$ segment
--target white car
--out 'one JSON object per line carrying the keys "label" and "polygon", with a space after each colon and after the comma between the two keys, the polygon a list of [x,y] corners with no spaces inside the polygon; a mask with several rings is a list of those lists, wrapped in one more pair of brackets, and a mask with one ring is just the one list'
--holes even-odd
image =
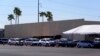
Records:
{"label": "white car", "polygon": [[55,46],[56,45],[55,40],[49,38],[46,38],[39,40],[39,44],[43,46]]}
{"label": "white car", "polygon": [[19,38],[12,38],[8,40],[8,44],[11,45],[18,45],[19,43]]}

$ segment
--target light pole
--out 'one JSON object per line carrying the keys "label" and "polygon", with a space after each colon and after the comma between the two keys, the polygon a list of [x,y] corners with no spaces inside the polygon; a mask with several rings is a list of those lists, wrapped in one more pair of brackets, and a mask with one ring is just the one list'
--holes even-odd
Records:
{"label": "light pole", "polygon": [[38,24],[39,22],[39,0],[38,1]]}

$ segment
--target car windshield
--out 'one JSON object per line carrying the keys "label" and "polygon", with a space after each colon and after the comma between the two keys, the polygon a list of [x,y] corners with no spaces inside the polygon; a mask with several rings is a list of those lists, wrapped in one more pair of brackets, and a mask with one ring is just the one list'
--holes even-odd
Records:
{"label": "car windshield", "polygon": [[32,40],[35,41],[40,41],[38,40]]}
{"label": "car windshield", "polygon": [[38,41],[38,39],[26,39],[26,41]]}
{"label": "car windshield", "polygon": [[69,39],[65,38],[61,38],[60,41],[72,41]]}
{"label": "car windshield", "polygon": [[45,40],[48,41],[55,41],[53,40]]}
{"label": "car windshield", "polygon": [[41,41],[45,41],[43,38]]}
{"label": "car windshield", "polygon": [[18,41],[20,39],[9,39],[12,41]]}

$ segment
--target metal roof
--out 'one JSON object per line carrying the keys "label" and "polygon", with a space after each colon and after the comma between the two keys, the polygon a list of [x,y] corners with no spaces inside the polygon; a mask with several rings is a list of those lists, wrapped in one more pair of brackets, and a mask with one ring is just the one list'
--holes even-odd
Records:
{"label": "metal roof", "polygon": [[63,34],[91,34],[95,33],[100,34],[100,25],[83,25],[78,27],[77,27],[73,29],[63,32]]}

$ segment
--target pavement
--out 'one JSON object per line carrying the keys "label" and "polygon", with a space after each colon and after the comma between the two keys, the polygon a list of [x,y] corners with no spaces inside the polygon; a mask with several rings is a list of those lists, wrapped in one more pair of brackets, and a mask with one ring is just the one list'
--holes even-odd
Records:
{"label": "pavement", "polygon": [[65,48],[61,47],[39,47],[25,46],[14,46],[4,45],[0,45],[0,56],[100,56],[100,49],[96,49],[82,48],[71,48],[63,47]]}

